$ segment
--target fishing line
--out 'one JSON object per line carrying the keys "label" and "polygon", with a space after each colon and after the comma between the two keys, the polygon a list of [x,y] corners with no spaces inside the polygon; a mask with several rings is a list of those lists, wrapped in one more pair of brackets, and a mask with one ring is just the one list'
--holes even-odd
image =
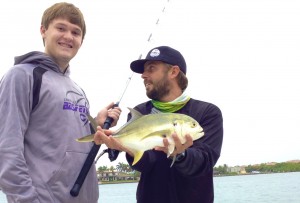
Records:
{"label": "fishing line", "polygon": [[[119,152],[118,150],[106,149],[102,151],[99,155],[95,161],[96,154],[97,155],[101,145],[96,145],[95,142],[89,153],[81,170],[71,190],[70,189],[70,194],[74,197],[78,196],[79,192],[84,181],[93,163],[96,164],[97,160],[105,153],[107,152],[109,155],[109,159],[112,161],[116,160],[118,156]],[[115,103],[114,107],[120,106],[119,105],[133,76],[134,72],[133,71],[131,75],[128,79],[125,88],[120,96],[118,101]],[[103,129],[109,129],[113,121],[112,117],[107,117],[107,118],[104,123]],[[149,45],[151,41],[153,35],[152,31],[147,40],[147,45]],[[160,16],[156,21],[155,26],[155,28],[157,28],[160,20]],[[163,14],[165,11],[166,5],[165,5],[159,14]],[[143,57],[143,53],[142,51],[138,59],[140,59]],[[169,3],[169,0],[167,0],[166,4]],[[147,46],[145,46],[146,50]]]}
{"label": "fishing line", "polygon": [[[138,58],[138,59],[142,59],[143,55],[144,52],[148,50],[148,46],[152,43],[151,42],[153,36],[153,32],[154,34],[156,29],[157,30],[160,20],[161,16],[165,13],[166,7],[166,6],[169,2],[169,0],[167,0],[165,3],[164,7],[161,10],[160,15],[155,22],[155,24],[153,28],[150,30],[152,31],[149,35],[147,39],[145,47],[143,52],[141,52]],[[95,165],[99,159],[103,154],[108,153],[108,154],[110,161],[113,161],[117,159],[119,152],[118,150],[109,149],[108,147],[108,149],[104,149],[97,157],[95,161]],[[116,103],[115,106],[118,106],[122,99],[132,78],[134,74],[134,72],[133,71],[128,79],[124,90],[119,98]]]}

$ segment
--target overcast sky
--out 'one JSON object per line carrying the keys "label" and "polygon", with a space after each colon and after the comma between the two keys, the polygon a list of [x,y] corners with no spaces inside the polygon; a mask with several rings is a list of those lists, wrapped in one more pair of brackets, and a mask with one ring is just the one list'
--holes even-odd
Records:
{"label": "overcast sky", "polygon": [[[71,63],[71,76],[85,91],[89,99],[93,116],[108,103],[118,100],[128,80],[132,76],[127,90],[120,104],[123,111],[118,127],[126,123],[127,108],[147,100],[140,75],[132,73],[129,67],[130,62],[147,53],[150,48],[162,45],[167,45],[179,50],[185,57],[187,64],[187,75],[189,79],[188,94],[193,98],[216,104],[222,110],[224,121],[224,139],[222,153],[217,165],[227,164],[231,166],[271,162],[281,162],[300,158],[299,146],[300,102],[300,2],[296,0],[191,0],[122,0],[80,1],[68,1],[79,7],[85,16],[87,27],[87,33],[81,49]],[[48,0],[40,1],[25,1],[9,0],[0,7],[1,39],[1,58],[0,77],[12,66],[14,56],[21,55],[31,51],[43,51],[42,39],[39,32],[41,17],[44,10],[57,1]],[[116,161],[111,163],[105,154],[96,165],[115,165],[119,162],[126,162],[123,152]],[[149,34],[152,33],[152,40],[147,42]],[[156,26],[157,18],[160,22]],[[101,151],[106,148],[102,146]]]}

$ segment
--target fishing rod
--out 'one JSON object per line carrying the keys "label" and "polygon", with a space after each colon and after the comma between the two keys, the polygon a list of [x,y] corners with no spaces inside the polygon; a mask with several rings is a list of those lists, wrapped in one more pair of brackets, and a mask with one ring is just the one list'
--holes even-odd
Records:
{"label": "fishing rod", "polygon": [[[82,185],[93,163],[94,165],[95,161],[95,158],[101,146],[94,143],[89,153],[81,170],[71,190],[70,189],[70,194],[74,197],[78,196],[79,193]],[[124,90],[121,95],[118,101],[114,104],[113,108],[119,106],[119,104],[121,101],[123,96],[126,91],[132,76],[128,78],[128,80]],[[113,118],[108,116],[105,121],[104,124],[103,129],[109,129],[111,125],[114,120]],[[114,158],[116,159],[119,153],[119,151],[115,150],[110,150],[109,153],[113,155],[110,156],[113,156],[112,159]],[[96,129],[91,128],[92,133],[94,134]],[[106,152],[109,152],[106,150],[101,153],[102,155]]]}
{"label": "fishing rod", "polygon": [[[104,153],[108,153],[108,154],[110,161],[112,161],[116,160],[119,154],[119,151],[114,149],[106,148],[108,149],[103,150],[100,155],[96,158],[95,163],[96,164],[98,160]],[[113,106],[115,107],[118,106],[122,99],[132,78],[134,73],[132,72],[131,76],[128,79],[126,83],[125,88],[123,92],[119,98],[117,103]]]}
{"label": "fishing rod", "polygon": [[[94,143],[89,153],[81,170],[71,190],[70,189],[70,194],[74,197],[78,196],[79,193],[82,185],[93,163],[94,165],[95,163],[95,158],[101,146]],[[113,161],[117,159],[119,152],[118,150],[110,149],[109,148],[105,150],[104,149],[96,160],[97,163],[97,161],[103,154],[107,152],[111,161]],[[133,71],[131,75],[128,79],[125,88],[120,97],[118,101],[114,104],[113,108],[119,106],[120,103],[126,91],[130,81],[134,73]],[[104,123],[103,129],[108,129],[110,128],[113,121],[113,118],[109,117],[107,117]],[[152,36],[152,32],[151,32],[148,38],[147,43],[148,44],[150,43]],[[166,6],[164,6],[160,13],[164,13],[165,11]],[[156,26],[158,25],[160,18],[158,18],[155,25]],[[143,51],[138,58],[139,59],[141,59],[143,55]],[[166,1],[169,2],[169,0]],[[94,133],[96,132],[91,132]]]}

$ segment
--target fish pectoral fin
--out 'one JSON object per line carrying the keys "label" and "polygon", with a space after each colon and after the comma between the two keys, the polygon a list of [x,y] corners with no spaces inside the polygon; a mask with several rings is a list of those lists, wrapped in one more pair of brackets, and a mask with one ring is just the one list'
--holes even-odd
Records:
{"label": "fish pectoral fin", "polygon": [[143,151],[139,151],[135,153],[134,154],[134,160],[132,164],[133,165],[134,165],[140,160],[143,155],[144,152]]}
{"label": "fish pectoral fin", "polygon": [[76,139],[77,142],[92,142],[94,139],[94,134],[90,134],[92,135],[89,135]]}

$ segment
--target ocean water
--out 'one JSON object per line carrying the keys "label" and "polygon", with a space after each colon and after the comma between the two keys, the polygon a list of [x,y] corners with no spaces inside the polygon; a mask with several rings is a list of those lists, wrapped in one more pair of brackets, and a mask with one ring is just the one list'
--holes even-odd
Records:
{"label": "ocean water", "polygon": [[214,179],[215,192],[215,202],[218,203],[300,203],[300,172],[295,172],[293,173],[284,173],[266,174],[248,175],[238,176],[222,177],[218,177]]}
{"label": "ocean water", "polygon": [[[223,177],[214,177],[215,193],[215,203],[300,203],[300,172],[296,172],[292,173],[263,174]],[[137,183],[127,183],[125,184],[111,184],[99,185],[99,203],[113,203],[117,202],[128,203],[135,203],[135,194]],[[0,190],[0,203],[7,203],[5,196]]]}

